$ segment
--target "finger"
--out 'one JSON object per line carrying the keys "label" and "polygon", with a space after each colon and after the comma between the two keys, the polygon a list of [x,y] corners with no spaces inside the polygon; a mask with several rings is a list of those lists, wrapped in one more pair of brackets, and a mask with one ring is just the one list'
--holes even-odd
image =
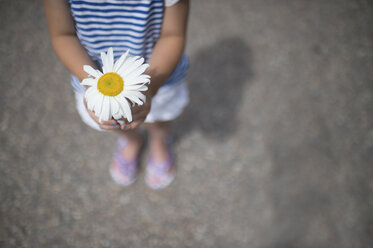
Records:
{"label": "finger", "polygon": [[112,118],[107,121],[102,121],[100,122],[98,117],[95,114],[95,112],[88,109],[87,106],[86,100],[84,98],[84,104],[86,108],[88,113],[93,120],[100,126],[100,128],[107,130],[118,129],[120,128],[120,124],[113,118]]}
{"label": "finger", "polygon": [[94,120],[96,121],[98,125],[103,127],[103,129],[109,130],[114,129],[118,129],[120,128],[120,124],[114,119],[113,119],[106,121],[101,121],[100,123],[99,118],[96,117]]}
{"label": "finger", "polygon": [[117,120],[118,124],[121,126],[125,124],[128,124],[128,120],[124,118],[120,118],[122,119]]}
{"label": "finger", "polygon": [[121,124],[121,129],[125,130],[126,129],[128,130],[137,128],[140,125],[145,121],[146,117],[149,112],[149,110],[142,108],[140,108],[138,112],[133,114],[132,117],[133,121],[130,123],[126,123],[122,125]]}
{"label": "finger", "polygon": [[109,121],[103,121],[99,122],[99,118],[98,120],[97,116],[95,120],[100,127],[101,128],[105,130],[109,130],[118,129],[120,128],[120,126],[115,120]]}
{"label": "finger", "polygon": [[119,126],[115,126],[105,125],[99,124],[99,126],[101,129],[108,130],[119,130]]}
{"label": "finger", "polygon": [[89,113],[91,117],[101,128],[102,125],[102,129],[109,130],[114,129],[118,129],[120,128],[120,124],[115,119],[111,119],[107,121],[102,121],[100,122],[98,117],[93,113],[95,112],[89,111]]}
{"label": "finger", "polygon": [[120,126],[121,129],[124,130],[131,130],[136,128],[142,124],[145,120],[146,116],[144,113],[141,113],[134,117],[134,118],[132,122],[130,123],[125,123]]}
{"label": "finger", "polygon": [[109,121],[101,121],[102,126],[103,125],[114,126],[120,126],[120,125],[117,120],[116,120],[112,118],[112,119],[107,120]]}
{"label": "finger", "polygon": [[141,119],[134,121],[130,123],[126,126],[126,130],[132,130],[137,128],[144,122],[145,118]]}

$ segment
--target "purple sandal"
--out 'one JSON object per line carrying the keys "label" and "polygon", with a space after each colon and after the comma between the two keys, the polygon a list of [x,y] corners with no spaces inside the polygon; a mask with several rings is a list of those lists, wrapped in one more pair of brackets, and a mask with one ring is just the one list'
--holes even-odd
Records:
{"label": "purple sandal", "polygon": [[167,160],[160,162],[156,162],[153,158],[149,156],[148,161],[147,172],[146,170],[145,180],[146,184],[152,189],[156,190],[158,189],[162,189],[166,187],[172,182],[175,177],[174,158],[174,156],[170,149],[168,151],[168,156]]}
{"label": "purple sandal", "polygon": [[114,154],[114,161],[111,165],[109,171],[112,178],[116,183],[122,186],[128,186],[135,182],[137,173],[137,168],[139,163],[139,159],[138,158],[133,161],[129,161],[125,158],[123,157],[122,153],[123,149],[127,146],[128,142],[124,137],[122,137],[118,139],[117,146],[116,150]]}

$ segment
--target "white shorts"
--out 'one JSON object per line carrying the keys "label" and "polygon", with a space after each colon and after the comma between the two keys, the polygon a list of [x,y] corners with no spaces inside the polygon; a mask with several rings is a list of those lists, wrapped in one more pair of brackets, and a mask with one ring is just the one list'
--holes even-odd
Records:
{"label": "white shorts", "polygon": [[[189,94],[188,90],[186,86],[185,80],[181,80],[183,81],[169,85],[162,86],[152,100],[151,110],[146,118],[145,122],[150,123],[160,121],[170,121],[175,119],[181,114],[183,110],[189,102]],[[94,129],[101,131],[106,131],[101,129],[97,123],[92,119],[88,113],[86,108],[83,103],[84,95],[83,93],[75,92],[76,105],[78,112],[81,117],[83,122]]]}

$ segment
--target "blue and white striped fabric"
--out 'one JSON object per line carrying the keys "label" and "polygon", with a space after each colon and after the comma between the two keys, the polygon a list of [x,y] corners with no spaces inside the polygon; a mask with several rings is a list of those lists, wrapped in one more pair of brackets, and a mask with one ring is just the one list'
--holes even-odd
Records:
{"label": "blue and white striped fabric", "polygon": [[[160,35],[164,10],[165,7],[175,2],[175,0],[166,0],[166,4],[163,0],[67,0],[70,5],[72,16],[75,22],[77,36],[82,44],[86,49],[88,53],[97,64],[101,67],[100,52],[107,51],[108,47],[113,47],[115,60],[129,49],[132,56],[143,56],[147,62],[149,58],[153,48]],[[173,73],[164,85],[180,82],[185,77],[188,66],[188,58],[184,55]],[[79,80],[73,76],[72,83],[74,91],[79,92],[84,92],[84,87],[80,85]]]}

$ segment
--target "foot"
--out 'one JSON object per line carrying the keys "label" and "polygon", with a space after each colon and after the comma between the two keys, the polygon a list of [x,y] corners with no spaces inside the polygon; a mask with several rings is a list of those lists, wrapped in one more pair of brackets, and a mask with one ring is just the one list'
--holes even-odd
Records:
{"label": "foot", "polygon": [[162,189],[168,186],[173,180],[175,176],[174,165],[174,156],[170,148],[170,144],[166,144],[166,142],[160,142],[155,145],[153,141],[150,146],[150,155],[148,159],[148,164],[146,173],[145,177],[145,181],[148,186],[153,189]]}
{"label": "foot", "polygon": [[169,146],[171,145],[171,141],[167,141],[166,139],[157,138],[157,139],[154,138],[149,141],[149,145],[150,157],[156,162],[162,162],[168,159],[171,151],[170,152]]}
{"label": "foot", "polygon": [[141,138],[136,139],[138,140],[132,139],[130,141],[123,137],[118,139],[117,148],[114,154],[114,157],[110,167],[110,174],[116,183],[122,186],[128,186],[132,184],[136,179],[137,172],[137,168],[139,163],[139,154],[141,147],[142,143]]}

